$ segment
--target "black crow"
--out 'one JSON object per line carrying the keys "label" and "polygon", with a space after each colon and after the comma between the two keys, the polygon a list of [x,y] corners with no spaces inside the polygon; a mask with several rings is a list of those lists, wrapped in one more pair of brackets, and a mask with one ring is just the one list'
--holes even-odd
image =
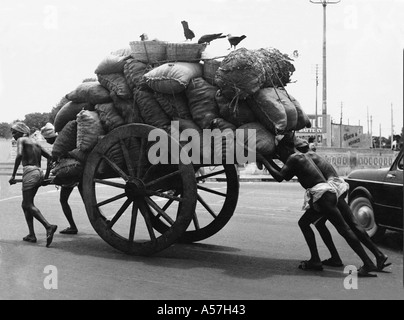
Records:
{"label": "black crow", "polygon": [[187,40],[191,40],[192,42],[192,40],[195,36],[194,32],[193,31],[189,29],[189,26],[187,21],[181,21],[181,22],[183,26],[184,31],[184,35],[186,39]]}
{"label": "black crow", "polygon": [[204,35],[198,40],[198,44],[202,44],[205,43],[210,44],[210,42],[216,39],[223,38],[227,37],[221,33],[216,33],[218,34],[210,34]]}
{"label": "black crow", "polygon": [[228,34],[227,37],[229,42],[231,46],[229,49],[229,50],[234,47],[235,50],[237,46],[243,39],[247,38],[246,37],[245,35],[239,36],[233,36],[230,34]]}
{"label": "black crow", "polygon": [[141,35],[140,36],[141,41],[147,41],[148,39],[148,37],[146,33],[144,33]]}

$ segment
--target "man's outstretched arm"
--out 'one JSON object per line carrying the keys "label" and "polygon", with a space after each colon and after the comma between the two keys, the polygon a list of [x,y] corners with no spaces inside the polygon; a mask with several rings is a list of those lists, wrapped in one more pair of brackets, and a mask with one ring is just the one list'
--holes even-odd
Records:
{"label": "man's outstretched arm", "polygon": [[290,159],[285,164],[281,169],[272,159],[268,159],[263,161],[270,174],[271,174],[276,181],[280,182],[285,181],[283,180],[290,181],[294,176],[294,175],[291,169],[292,168]]}
{"label": "man's outstretched arm", "polygon": [[46,149],[41,146],[41,155],[47,159],[47,167],[44,179],[48,179],[52,168],[52,156]]}

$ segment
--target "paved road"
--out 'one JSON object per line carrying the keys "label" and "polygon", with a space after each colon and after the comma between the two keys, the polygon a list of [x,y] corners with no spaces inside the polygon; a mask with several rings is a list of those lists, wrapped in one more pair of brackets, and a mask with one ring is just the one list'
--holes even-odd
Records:
{"label": "paved road", "polygon": [[[37,222],[36,227],[39,242],[33,245],[22,242],[21,238],[28,233],[20,206],[20,185],[9,188],[2,182],[0,194],[0,299],[91,299],[208,300],[339,299],[404,299],[403,279],[402,236],[395,233],[387,233],[380,246],[389,256],[394,265],[375,279],[359,279],[357,291],[344,289],[344,281],[347,277],[343,268],[337,269],[327,268],[324,272],[309,273],[297,269],[298,262],[308,257],[308,251],[297,225],[300,214],[302,190],[298,183],[242,183],[239,202],[234,216],[221,232],[197,244],[187,245],[177,244],[151,257],[129,257],[115,250],[98,237],[89,222],[77,190],[73,192],[71,203],[80,232],[77,236],[56,235],[52,247],[45,248],[45,231]],[[46,217],[61,229],[67,226],[58,202],[59,191],[53,186],[40,189],[36,203]],[[359,266],[360,261],[339,235],[330,227],[345,264]],[[323,243],[319,241],[320,254],[326,259],[328,255]],[[220,190],[224,184],[208,182],[211,186]],[[216,205],[212,199],[212,206]]]}

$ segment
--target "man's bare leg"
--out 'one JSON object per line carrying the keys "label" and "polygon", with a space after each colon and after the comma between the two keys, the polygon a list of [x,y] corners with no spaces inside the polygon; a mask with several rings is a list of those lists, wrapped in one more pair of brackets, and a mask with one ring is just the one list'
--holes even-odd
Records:
{"label": "man's bare leg", "polygon": [[74,221],[72,211],[68,202],[68,200],[74,188],[64,187],[62,187],[60,194],[60,202],[65,216],[68,221],[70,226],[64,230],[59,233],[64,234],[77,234],[78,230],[76,225]]}
{"label": "man's bare leg", "polygon": [[360,257],[364,264],[360,269],[358,275],[363,277],[372,276],[369,272],[376,270],[376,267],[365,251],[361,244],[359,240],[354,233],[350,228],[343,218],[341,213],[338,209],[336,205],[336,195],[328,192],[326,192],[322,197],[316,204],[320,207],[320,212],[324,213],[325,217],[332,223],[337,230],[340,235],[343,236],[349,245],[359,257]]}
{"label": "man's bare leg", "polygon": [[306,261],[302,261],[299,267],[300,269],[309,270],[313,270],[318,271],[322,270],[322,263],[320,258],[314,233],[311,227],[312,221],[310,212],[312,211],[308,210],[299,220],[298,224],[302,232],[310,251],[311,256],[310,260]]}
{"label": "man's bare leg", "polygon": [[366,231],[358,222],[354,216],[349,206],[346,202],[343,197],[340,197],[338,203],[338,207],[345,220],[349,226],[361,242],[364,245],[373,253],[376,259],[377,265],[377,271],[382,271],[386,267],[390,266],[392,263],[386,263],[388,256],[381,252],[379,248],[375,244],[369,236]]}
{"label": "man's bare leg", "polygon": [[[23,192],[23,208],[26,218],[30,234],[26,237],[27,241],[31,238],[35,236],[33,224],[33,218],[37,219],[44,227],[47,232],[47,248],[53,240],[53,235],[58,227],[50,224],[43,216],[39,210],[35,207],[34,203],[34,199],[39,188],[35,188]],[[32,242],[34,241],[29,241]]]}

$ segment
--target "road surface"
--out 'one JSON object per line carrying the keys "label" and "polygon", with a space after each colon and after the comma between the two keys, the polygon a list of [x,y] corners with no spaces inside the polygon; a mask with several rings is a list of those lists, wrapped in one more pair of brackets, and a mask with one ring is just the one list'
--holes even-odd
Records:
{"label": "road surface", "polygon": [[[242,183],[238,206],[232,219],[219,233],[197,244],[176,244],[150,258],[128,256],[112,248],[99,237],[90,224],[78,191],[74,190],[70,201],[80,233],[75,236],[68,236],[57,233],[50,248],[45,248],[45,231],[39,223],[35,224],[38,240],[38,244],[27,244],[20,240],[28,233],[21,207],[20,185],[9,187],[2,181],[0,195],[0,299],[44,299],[49,300],[72,299],[200,300],[253,300],[302,299],[379,299],[400,300],[404,299],[402,236],[388,231],[380,246],[394,264],[374,279],[360,279],[356,282],[348,277],[343,268],[327,268],[322,272],[306,272],[297,269],[300,261],[308,258],[308,250],[297,224],[300,217],[303,191],[298,182],[284,183],[266,182]],[[60,230],[68,226],[58,201],[59,192],[53,185],[40,189],[35,203],[50,222],[58,225]],[[330,225],[335,242],[346,265],[360,266],[360,260]],[[318,243],[322,259],[329,258],[328,253],[320,239]],[[205,182],[219,191],[224,183]]]}

